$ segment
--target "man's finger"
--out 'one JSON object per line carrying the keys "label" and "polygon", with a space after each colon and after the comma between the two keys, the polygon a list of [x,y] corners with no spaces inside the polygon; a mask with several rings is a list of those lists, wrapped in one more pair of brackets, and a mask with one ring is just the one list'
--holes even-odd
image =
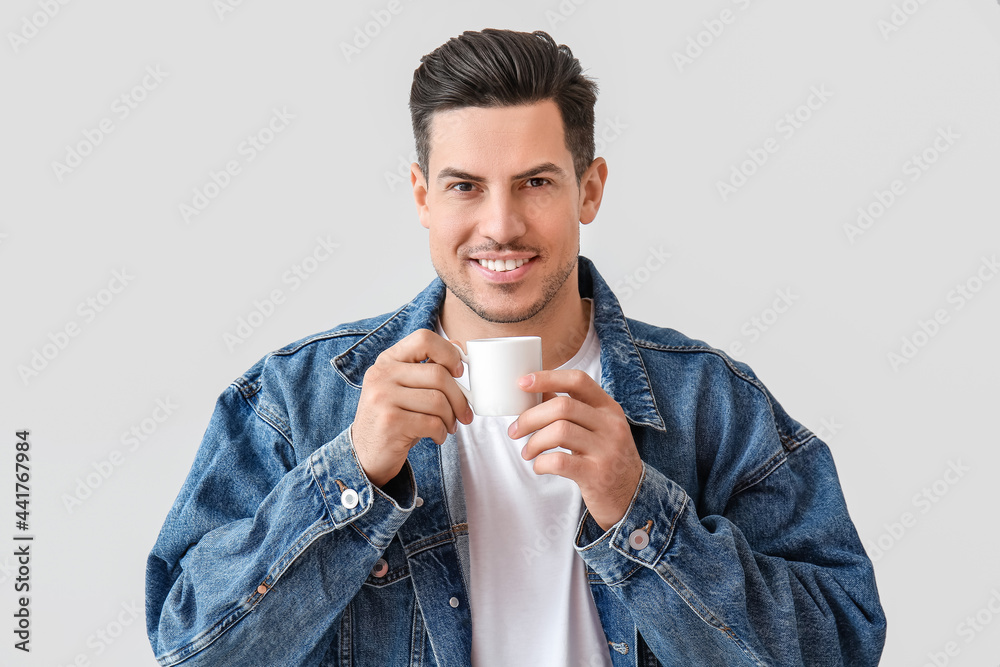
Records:
{"label": "man's finger", "polygon": [[586,462],[580,457],[564,452],[548,452],[540,454],[534,461],[533,466],[534,473],[539,475],[546,474],[556,475],[574,481],[579,486],[585,472]]}
{"label": "man's finger", "polygon": [[[447,369],[438,364],[432,363],[400,363],[391,365],[392,381],[401,388],[406,388],[429,391],[435,391],[443,394],[449,405],[450,410],[449,414],[442,414],[442,418],[446,418],[446,423],[450,423],[451,417],[454,416],[464,423],[468,423],[467,412],[470,408],[467,400],[457,382]],[[423,411],[412,407],[402,406],[413,411]]]}
{"label": "man's finger", "polygon": [[539,370],[521,378],[521,389],[530,392],[545,394],[565,393],[580,401],[596,407],[610,400],[603,388],[597,383],[584,371],[574,369]]}
{"label": "man's finger", "polygon": [[404,338],[383,352],[380,357],[384,355],[386,359],[405,363],[417,363],[428,360],[439,364],[450,371],[455,378],[461,376],[463,369],[459,352],[455,345],[446,340],[436,333],[427,329],[419,329]]}
{"label": "man's finger", "polygon": [[533,433],[523,448],[521,454],[525,460],[530,460],[547,451],[560,447],[581,456],[592,453],[593,447],[592,437],[593,433],[580,425],[567,421],[558,421]]}
{"label": "man's finger", "polygon": [[600,424],[597,414],[593,408],[571,396],[555,396],[551,399],[530,408],[521,413],[516,421],[512,423],[508,429],[508,435],[513,438],[522,437],[527,434],[545,428],[560,421],[564,421],[575,424],[588,431],[596,431]]}

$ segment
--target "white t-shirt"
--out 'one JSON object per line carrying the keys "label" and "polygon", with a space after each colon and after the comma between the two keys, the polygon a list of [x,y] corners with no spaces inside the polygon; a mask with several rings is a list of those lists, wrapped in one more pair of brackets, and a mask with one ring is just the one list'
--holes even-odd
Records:
{"label": "white t-shirt", "polygon": [[[596,667],[610,664],[609,648],[587,580],[584,564],[573,548],[576,527],[584,509],[579,488],[574,481],[554,475],[536,475],[530,462],[519,456],[528,436],[512,441],[506,431],[517,416],[476,416],[468,427],[459,423],[456,435],[461,464],[469,533],[473,664],[477,667],[532,665]],[[600,382],[600,344],[593,324],[593,307],[588,335],[578,352],[560,369],[581,369]],[[438,333],[447,338],[438,321]]]}

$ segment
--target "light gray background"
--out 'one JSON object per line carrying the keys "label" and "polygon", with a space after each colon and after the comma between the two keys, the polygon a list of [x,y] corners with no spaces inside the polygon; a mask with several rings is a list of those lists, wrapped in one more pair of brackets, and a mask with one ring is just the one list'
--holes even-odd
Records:
{"label": "light gray background", "polygon": [[[1,13],[0,310],[3,314],[0,383],[0,614],[0,664],[154,665],[141,618],[127,610],[143,603],[144,560],[191,463],[219,392],[266,352],[337,323],[396,309],[434,277],[407,184],[392,177],[413,150],[406,99],[418,57],[468,28],[546,29],[572,49],[602,88],[597,110],[600,153],[611,167],[599,218],[583,231],[582,250],[616,289],[628,315],[682,331],[728,351],[734,343],[791,415],[823,435],[832,448],[853,518],[874,560],[890,630],[883,665],[923,665],[954,641],[947,665],[996,665],[1000,659],[1000,586],[996,500],[997,327],[1000,283],[984,262],[1000,254],[996,199],[1000,137],[1000,7],[991,0],[852,0],[819,4],[774,0],[655,3],[585,1],[470,3],[400,0],[400,11],[348,60],[342,49],[390,3],[246,2],[220,13],[221,2],[69,2],[48,19],[39,0],[7,0]],[[32,654],[13,651],[14,430],[32,429]],[[188,224],[178,210],[231,159],[242,171]],[[716,186],[771,137],[780,149],[724,202]],[[906,186],[888,211],[851,243],[843,230],[897,178]],[[246,341],[230,350],[223,338],[276,288],[285,299]],[[107,118],[115,128],[61,181],[52,166]],[[238,150],[242,141],[267,126],[275,108],[296,116],[252,162]],[[888,359],[940,309],[947,318],[907,364],[893,368]],[[282,277],[316,249],[318,236],[340,245],[297,289]],[[23,380],[18,369],[73,323],[80,329],[37,375]],[[814,87],[832,95],[788,138],[775,125],[807,101]],[[904,169],[950,127],[953,144],[914,182]],[[167,74],[124,119],[114,100],[142,85],[147,67]],[[708,46],[682,69],[674,58],[692,39]],[[144,425],[150,435],[132,450],[121,434]],[[101,292],[121,270],[132,277],[120,293]],[[715,38],[707,30],[724,9],[734,18]],[[77,307],[90,297],[107,303],[92,319]],[[65,504],[89,478],[96,486],[79,504]],[[153,422],[158,400],[176,406],[162,423]],[[959,309],[957,284],[981,289]],[[780,290],[791,297],[784,313],[769,312]],[[896,7],[908,20],[886,33]],[[983,626],[963,625],[978,613]]]}

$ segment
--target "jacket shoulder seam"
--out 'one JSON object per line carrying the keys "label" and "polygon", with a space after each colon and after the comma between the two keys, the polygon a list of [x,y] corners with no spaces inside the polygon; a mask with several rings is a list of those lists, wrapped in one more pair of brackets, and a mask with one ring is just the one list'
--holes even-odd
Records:
{"label": "jacket shoulder seam", "polygon": [[311,336],[274,351],[269,354],[265,357],[265,363],[268,358],[278,356],[288,356],[296,353],[305,347],[320,341],[350,336],[364,336],[370,333],[374,330],[370,328],[338,328],[332,330]]}
{"label": "jacket shoulder seam", "polygon": [[664,352],[710,354],[723,361],[729,371],[756,390],[767,406],[775,432],[781,445],[781,449],[775,453],[762,464],[751,471],[744,481],[736,485],[732,496],[762,481],[784,462],[788,455],[815,437],[811,431],[804,429],[794,434],[789,434],[780,429],[776,417],[773,403],[766,389],[760,381],[744,372],[734,364],[733,360],[719,350],[705,345],[666,345],[643,339],[637,339],[635,342],[638,347]]}
{"label": "jacket shoulder seam", "polygon": [[265,406],[261,405],[260,401],[250,400],[260,392],[261,386],[259,377],[255,381],[242,383],[238,380],[233,382],[231,386],[236,390],[249,408],[258,418],[276,431],[289,445],[294,447],[291,436],[290,429],[286,421],[279,415]]}
{"label": "jacket shoulder seam", "polygon": [[242,397],[253,412],[263,421],[273,428],[292,446],[292,442],[289,424],[281,415],[261,403],[252,399],[260,394],[263,389],[262,374],[261,370],[273,358],[291,356],[309,345],[326,340],[345,337],[367,335],[372,330],[355,327],[336,329],[309,337],[268,354],[259,363],[261,368],[250,374],[244,374],[230,384]]}
{"label": "jacket shoulder seam", "polygon": [[711,347],[694,345],[687,346],[677,345],[665,345],[642,339],[636,339],[635,344],[640,347],[666,352],[691,353],[704,353],[712,355],[722,360],[733,374],[760,390],[770,408],[770,401],[760,381],[748,375],[738,368],[729,357],[717,349]]}
{"label": "jacket shoulder seam", "polygon": [[[732,498],[762,482],[780,467],[787,462],[791,455],[813,441],[819,441],[814,434],[808,433],[807,437],[793,442],[790,447],[776,453],[773,457],[757,468],[748,477],[746,481],[735,486],[729,497]],[[784,446],[784,437],[782,441]]]}

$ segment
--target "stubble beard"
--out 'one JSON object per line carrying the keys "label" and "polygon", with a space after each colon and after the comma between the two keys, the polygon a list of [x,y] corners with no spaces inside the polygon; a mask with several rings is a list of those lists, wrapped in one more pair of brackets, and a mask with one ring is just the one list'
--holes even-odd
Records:
{"label": "stubble beard", "polygon": [[[539,314],[558,293],[577,266],[578,256],[574,254],[557,272],[545,278],[542,284],[542,293],[538,299],[521,312],[512,312],[490,311],[478,301],[474,290],[468,282],[444,273],[435,264],[435,271],[448,289],[471,310],[484,321],[495,324],[510,324],[526,321]],[[490,287],[503,294],[515,294],[518,289],[524,289],[519,283],[493,285]],[[531,261],[538,261],[537,257]]]}

